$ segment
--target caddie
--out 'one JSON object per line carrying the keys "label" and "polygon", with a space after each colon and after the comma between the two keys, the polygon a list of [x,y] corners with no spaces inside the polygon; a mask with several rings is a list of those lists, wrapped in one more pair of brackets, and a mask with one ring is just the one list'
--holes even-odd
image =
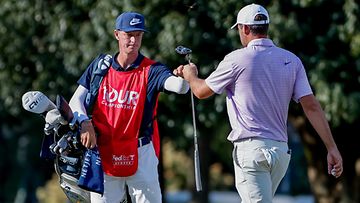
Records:
{"label": "caddie", "polygon": [[[79,85],[69,103],[77,119],[81,124],[81,143],[89,149],[98,146],[104,173],[104,196],[91,192],[91,202],[120,202],[126,194],[125,186],[128,187],[132,203],[158,203],[163,202],[158,177],[158,167],[159,141],[156,117],[156,111],[159,92],[171,92],[184,95],[189,89],[188,83],[180,77],[174,76],[171,70],[165,65],[150,59],[139,52],[143,36],[146,31],[144,15],[134,12],[124,12],[116,18],[115,24],[114,35],[118,45],[118,52],[111,56],[102,54],[92,61],[78,81]],[[101,79],[94,94],[92,80],[95,69],[105,67],[108,63],[109,68]]]}

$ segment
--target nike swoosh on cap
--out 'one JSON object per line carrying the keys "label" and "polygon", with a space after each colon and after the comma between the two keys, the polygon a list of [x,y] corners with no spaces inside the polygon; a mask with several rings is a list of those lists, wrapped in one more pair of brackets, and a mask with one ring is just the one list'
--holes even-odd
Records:
{"label": "nike swoosh on cap", "polygon": [[132,26],[135,25],[142,23],[140,19],[136,18],[133,18],[130,22],[129,24]]}

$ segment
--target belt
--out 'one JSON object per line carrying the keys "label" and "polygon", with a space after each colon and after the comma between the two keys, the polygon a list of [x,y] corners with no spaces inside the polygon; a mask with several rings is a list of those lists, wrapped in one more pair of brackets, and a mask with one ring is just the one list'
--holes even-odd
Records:
{"label": "belt", "polygon": [[150,137],[146,136],[144,137],[142,137],[138,138],[138,147],[141,147],[150,143],[151,140]]}
{"label": "belt", "polygon": [[[286,142],[274,140],[265,138],[254,137],[250,137],[248,138],[243,138],[239,140],[233,142],[235,145],[235,143],[250,142],[255,141],[259,141],[265,145],[269,146],[278,147],[284,152],[285,152],[290,155],[292,154],[292,150],[288,148],[288,144]],[[286,146],[286,150],[285,148]]]}

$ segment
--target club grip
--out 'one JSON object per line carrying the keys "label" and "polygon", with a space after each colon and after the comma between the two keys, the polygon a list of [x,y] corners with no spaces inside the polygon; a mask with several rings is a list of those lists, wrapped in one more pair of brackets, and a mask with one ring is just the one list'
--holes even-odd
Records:
{"label": "club grip", "polygon": [[195,178],[196,190],[199,191],[197,192],[202,191],[202,187],[201,176],[200,169],[199,154],[197,149],[195,149],[194,152],[194,162],[195,174]]}

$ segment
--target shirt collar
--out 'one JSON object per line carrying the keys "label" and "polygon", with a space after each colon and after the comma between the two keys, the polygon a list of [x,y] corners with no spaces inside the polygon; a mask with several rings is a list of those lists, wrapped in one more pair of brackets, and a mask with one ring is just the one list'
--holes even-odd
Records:
{"label": "shirt collar", "polygon": [[131,64],[130,64],[129,68],[126,69],[126,70],[118,63],[116,59],[119,53],[118,51],[113,57],[114,60],[112,62],[112,66],[115,70],[120,71],[127,71],[135,69],[139,66],[142,61],[144,57],[140,52],[139,52],[138,56],[135,61]]}
{"label": "shirt collar", "polygon": [[272,40],[267,38],[258,38],[260,39],[255,39],[249,42],[247,46],[249,47],[250,46],[265,46],[270,47],[275,46]]}

